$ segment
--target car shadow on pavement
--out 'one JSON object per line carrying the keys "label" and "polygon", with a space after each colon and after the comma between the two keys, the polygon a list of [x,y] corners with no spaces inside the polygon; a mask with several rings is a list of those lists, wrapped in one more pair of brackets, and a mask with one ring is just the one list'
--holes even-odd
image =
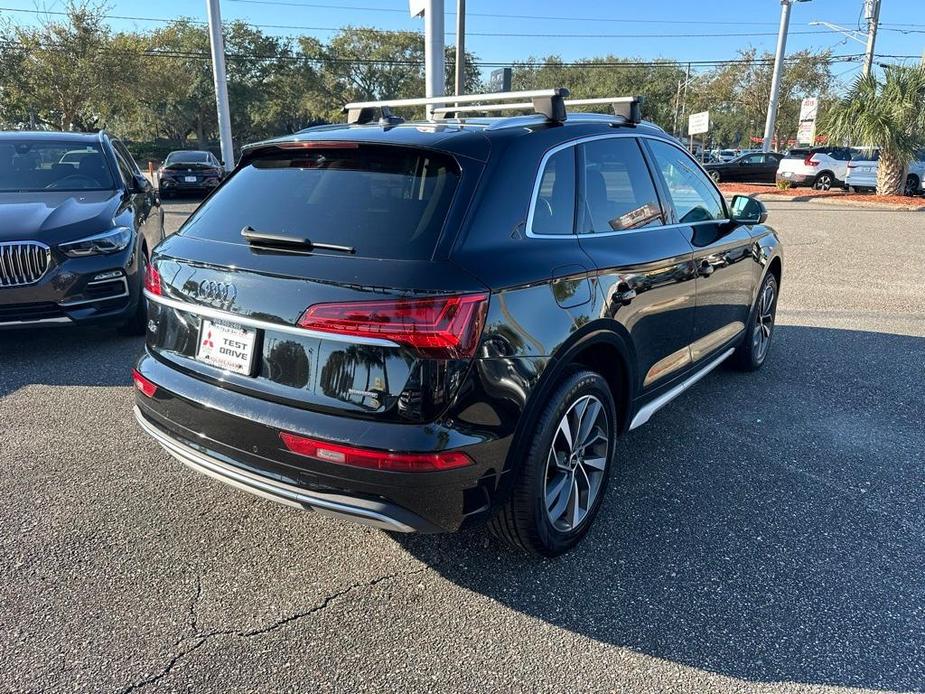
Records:
{"label": "car shadow on pavement", "polygon": [[596,640],[746,681],[840,685],[905,691],[925,688],[925,472],[922,463],[925,392],[922,375],[925,339],[870,332],[779,325],[768,363],[756,374],[741,374],[721,369],[659,413],[645,426],[620,440],[617,467],[598,522],[580,548],[556,560],[540,561],[511,552],[477,529],[449,536],[395,536],[398,543],[453,583],[489,597],[507,607]]}
{"label": "car shadow on pavement", "polygon": [[131,368],[143,348],[143,338],[122,336],[111,325],[6,331],[0,331],[0,399],[25,386],[35,384],[58,386],[129,386],[131,382]]}

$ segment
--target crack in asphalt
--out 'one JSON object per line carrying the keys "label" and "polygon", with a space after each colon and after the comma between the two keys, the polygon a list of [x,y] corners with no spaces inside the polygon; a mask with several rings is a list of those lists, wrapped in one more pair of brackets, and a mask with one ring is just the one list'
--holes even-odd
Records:
{"label": "crack in asphalt", "polygon": [[189,623],[194,635],[181,637],[174,643],[173,648],[177,648],[186,642],[193,642],[190,646],[180,650],[170,658],[159,672],[136,682],[123,689],[121,694],[127,694],[157,682],[167,676],[182,659],[191,654],[212,638],[220,636],[230,636],[236,638],[249,638],[263,635],[324,610],[333,602],[351,593],[371,588],[383,582],[424,573],[433,567],[428,565],[414,570],[383,575],[366,582],[356,582],[338,591],[326,596],[318,603],[306,611],[295,613],[275,621],[264,627],[245,631],[231,629],[197,632],[196,608],[202,596],[201,576],[196,575],[196,589],[189,608]]}

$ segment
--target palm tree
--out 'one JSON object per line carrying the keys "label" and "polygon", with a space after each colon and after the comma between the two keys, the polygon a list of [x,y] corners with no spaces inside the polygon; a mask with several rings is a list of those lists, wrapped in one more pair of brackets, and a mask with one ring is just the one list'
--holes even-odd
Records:
{"label": "palm tree", "polygon": [[885,69],[885,79],[881,82],[871,75],[857,79],[848,92],[835,106],[821,125],[832,140],[843,140],[862,146],[879,148],[880,152],[877,177],[877,195],[901,195],[904,190],[907,168],[917,149],[925,145],[925,65],[919,66],[890,66]]}

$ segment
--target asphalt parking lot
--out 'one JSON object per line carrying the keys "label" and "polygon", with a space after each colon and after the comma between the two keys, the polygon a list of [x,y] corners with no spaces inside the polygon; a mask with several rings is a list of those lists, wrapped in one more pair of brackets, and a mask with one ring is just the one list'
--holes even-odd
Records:
{"label": "asphalt parking lot", "polygon": [[[720,369],[623,440],[607,500],[594,530],[579,550],[556,561],[536,561],[512,554],[481,532],[435,537],[399,537],[275,505],[191,473],[140,433],[132,418],[129,370],[142,342],[92,330],[0,334],[0,543],[0,691],[440,691],[833,692],[925,690],[925,313],[925,214],[770,202],[770,220],[787,244],[778,324],[767,367],[751,376]],[[169,203],[168,223],[176,228],[193,204]]]}

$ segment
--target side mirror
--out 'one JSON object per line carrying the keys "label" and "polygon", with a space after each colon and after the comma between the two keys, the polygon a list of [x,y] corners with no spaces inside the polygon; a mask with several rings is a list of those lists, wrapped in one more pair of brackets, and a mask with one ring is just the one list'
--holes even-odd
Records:
{"label": "side mirror", "polygon": [[763,224],[766,220],[768,215],[767,210],[763,203],[755,198],[743,195],[736,195],[732,198],[731,205],[731,212],[732,220],[737,223],[750,225],[757,224]]}
{"label": "side mirror", "polygon": [[134,193],[144,193],[150,190],[151,184],[143,174],[133,174],[129,192]]}

